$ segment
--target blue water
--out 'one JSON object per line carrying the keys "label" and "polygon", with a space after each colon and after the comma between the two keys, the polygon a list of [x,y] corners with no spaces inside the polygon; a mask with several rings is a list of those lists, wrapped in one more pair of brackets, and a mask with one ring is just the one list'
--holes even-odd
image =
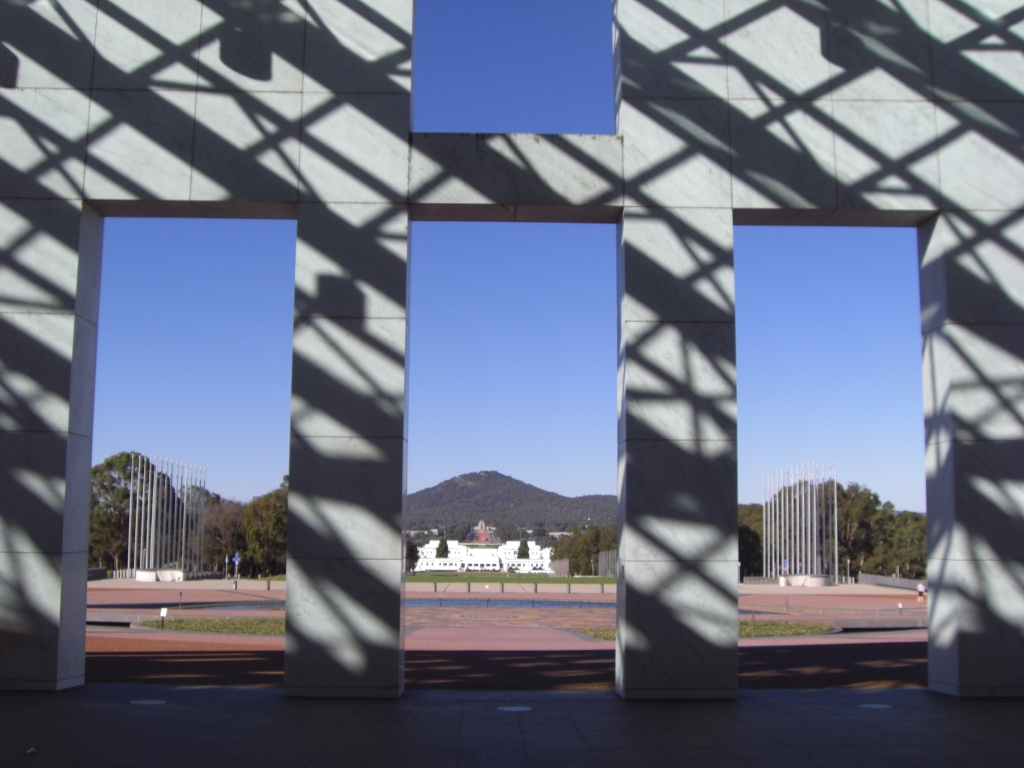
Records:
{"label": "blue water", "polygon": [[406,598],[405,606],[426,607],[493,608],[580,608],[584,607],[615,608],[615,602],[597,601],[577,601],[532,599],[446,598]]}

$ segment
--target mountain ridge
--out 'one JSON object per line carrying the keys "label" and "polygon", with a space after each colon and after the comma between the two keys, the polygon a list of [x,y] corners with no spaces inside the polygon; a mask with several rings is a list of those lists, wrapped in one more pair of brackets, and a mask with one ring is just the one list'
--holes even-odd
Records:
{"label": "mountain ridge", "polygon": [[567,497],[532,485],[495,471],[481,471],[457,476],[408,496],[408,527],[413,530],[437,527],[448,527],[485,520],[490,526],[537,527],[538,523],[551,530],[563,529],[573,525],[608,525],[616,522],[617,502],[616,496],[595,494],[577,497]]}

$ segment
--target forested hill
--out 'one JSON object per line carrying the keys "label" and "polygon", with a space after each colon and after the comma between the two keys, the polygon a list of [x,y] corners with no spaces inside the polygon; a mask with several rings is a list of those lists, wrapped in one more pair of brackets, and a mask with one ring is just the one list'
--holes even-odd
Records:
{"label": "forested hill", "polygon": [[410,529],[447,528],[485,520],[488,525],[537,528],[543,527],[549,530],[562,530],[572,525],[607,525],[616,522],[617,500],[613,495],[594,495],[571,498],[547,491],[493,471],[483,471],[459,476],[408,496],[408,525]]}

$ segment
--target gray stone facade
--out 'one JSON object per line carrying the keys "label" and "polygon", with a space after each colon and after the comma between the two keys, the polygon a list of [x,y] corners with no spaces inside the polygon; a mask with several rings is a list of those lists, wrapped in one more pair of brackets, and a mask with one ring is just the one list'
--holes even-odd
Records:
{"label": "gray stone facade", "polygon": [[635,698],[730,697],[736,691],[736,396],[732,227],[743,223],[919,226],[928,491],[931,612],[930,679],[933,689],[961,695],[1020,695],[1024,690],[1024,349],[1020,340],[1024,313],[1024,1],[993,0],[618,0],[608,46],[616,60],[618,136],[410,134],[412,0],[39,0],[0,3],[0,260],[0,687],[54,689],[83,682],[85,573],[97,313],[104,216],[284,217],[298,219],[289,515],[286,689],[292,695],[395,696],[402,691],[401,557],[405,492],[408,220],[412,219],[619,223],[619,490],[621,530],[617,686],[621,695]]}

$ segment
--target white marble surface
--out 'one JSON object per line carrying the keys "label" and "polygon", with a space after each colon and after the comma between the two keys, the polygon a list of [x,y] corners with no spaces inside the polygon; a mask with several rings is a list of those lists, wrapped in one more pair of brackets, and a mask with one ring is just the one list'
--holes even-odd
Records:
{"label": "white marble surface", "polygon": [[83,143],[90,105],[88,96],[79,91],[68,88],[30,88],[0,89],[0,147],[0,197],[9,199],[26,198],[75,198],[81,196],[84,182],[85,148]]}
{"label": "white marble surface", "polygon": [[286,604],[285,695],[356,697],[400,695],[404,684],[402,664],[404,647],[401,616],[401,580],[404,560],[371,560],[305,559],[288,556],[289,583]]}
{"label": "white marble surface", "polygon": [[622,206],[622,140],[615,136],[597,136],[512,134],[504,135],[476,134],[413,134],[410,199],[415,204],[437,205],[568,206]]}
{"label": "white marble surface", "polygon": [[298,172],[300,155],[299,128],[302,100],[300,93],[266,91],[238,93],[200,93],[196,105],[196,130],[192,163],[202,173],[193,175],[190,188],[190,200],[220,200],[244,198],[255,200],[294,202],[298,199]]}
{"label": "white marble surface", "polygon": [[1021,629],[1024,625],[1024,597],[1016,564],[1008,560],[951,560],[934,555],[929,557],[929,686],[936,690],[959,696],[1021,696],[1024,692],[1024,641]]}
{"label": "white marble surface", "polygon": [[299,172],[303,198],[322,202],[363,203],[402,202],[408,196],[409,164],[410,96],[402,94],[342,94],[332,97],[325,94],[305,92],[303,96],[302,147]]}
{"label": "white marble surface", "polygon": [[193,88],[197,85],[197,63],[182,52],[199,39],[202,5],[199,0],[176,0],[174,4],[159,0],[113,0],[100,9],[96,24],[95,43],[97,62],[94,66],[93,89],[113,88],[148,87],[154,79],[165,84]]}
{"label": "white marble surface", "polygon": [[94,97],[102,108],[90,111],[89,130],[89,149],[85,179],[85,197],[100,199],[144,199],[187,200],[192,182],[192,156],[196,95],[195,91],[167,90],[133,91],[124,90],[97,92]]}
{"label": "white marble surface", "polygon": [[290,528],[288,547],[293,557],[362,560],[401,559],[404,555],[404,539],[402,533],[402,445],[398,445],[398,461],[384,465],[371,463],[359,464],[353,462],[337,467],[329,482],[313,482],[303,486],[318,493],[302,493],[295,491],[289,493],[289,514],[294,523]]}
{"label": "white marble surface", "polygon": [[[959,136],[941,144],[938,151],[944,207],[956,209],[1005,211],[1018,209],[1024,206],[1024,160],[1012,139],[1010,146],[994,132],[978,130],[981,126],[966,130],[962,127]],[[1024,120],[1024,102],[985,104],[979,108],[984,114],[985,120],[1004,126],[1020,126]]]}
{"label": "white marble surface", "polygon": [[[68,87],[83,90],[89,89],[92,78],[97,13],[96,4],[90,0],[53,0],[47,3],[19,4],[6,7],[4,19],[6,47],[18,57],[17,79],[14,85],[19,88],[56,88]],[[67,44],[73,38],[80,40],[82,45]],[[46,52],[40,56],[40,47]]]}
{"label": "white marble surface", "polygon": [[305,203],[298,206],[295,282],[296,297],[295,312],[297,318],[315,316],[353,318],[367,317],[393,319],[406,317],[406,298],[408,275],[408,213],[405,205],[383,204],[337,204]]}
{"label": "white marble surface", "polygon": [[244,13],[246,5],[235,3],[217,3],[215,7],[208,3],[203,6],[200,45],[190,53],[199,63],[199,75],[202,80],[213,84],[219,90],[278,92],[300,92],[303,84],[303,60],[306,31],[306,14],[304,5],[291,3],[272,6],[254,17]]}
{"label": "white marble surface", "polygon": [[[1005,441],[957,441],[928,447],[929,550],[933,555],[958,560],[1024,561],[1024,486],[1019,479],[1018,468],[1024,460],[1024,444],[1021,440]],[[937,499],[933,510],[930,499],[939,492],[945,498]]]}
{"label": "white marble surface", "polygon": [[946,324],[941,329],[928,333],[924,340],[924,370],[928,381],[924,393],[924,408],[926,419],[936,418],[942,420],[942,428],[937,424],[928,430],[927,440],[1024,440],[1024,396],[1019,383],[1024,374],[1024,341],[1021,337],[1023,325],[976,324],[972,325]]}
{"label": "white marble surface", "polygon": [[307,25],[304,58],[304,91],[311,92],[355,93],[409,93],[411,88],[413,12],[413,0],[376,0],[359,4],[341,3],[330,0],[309,0],[305,3],[310,21]]}
{"label": "white marble surface", "polygon": [[[16,88],[0,87],[0,358],[15,401],[1,412],[0,448],[10,494],[27,500],[23,511],[4,513],[5,532],[21,531],[24,552],[78,553],[91,421],[101,227],[94,216],[78,231],[82,196],[104,210],[133,215],[261,215],[269,204],[298,218],[295,354],[293,490],[314,535],[294,544],[324,557],[295,563],[318,576],[293,589],[307,644],[289,636],[289,692],[302,694],[393,695],[401,689],[401,604],[389,596],[401,569],[390,557],[404,502],[405,376],[409,204],[422,218],[611,221],[620,215],[620,479],[625,551],[634,570],[619,620],[634,623],[621,650],[620,689],[625,696],[732,695],[735,679],[734,595],[713,585],[734,582],[736,438],[732,221],[917,225],[938,209],[938,221],[921,229],[931,555],[1003,567],[975,582],[958,575],[959,607],[950,613],[957,652],[935,667],[937,690],[992,692],[990,669],[1007,669],[1002,690],[1024,689],[1024,675],[1004,654],[1017,651],[1024,619],[997,598],[1024,547],[1017,466],[1024,437],[1019,330],[1024,324],[1024,149],[1024,66],[1016,46],[1020,0],[907,0],[898,4],[832,0],[826,5],[758,0],[619,0],[620,136],[410,136],[412,0],[288,3],[274,19],[193,0],[52,1],[10,6],[4,46],[17,60]],[[49,673],[48,682],[77,679],[78,635],[69,635]],[[79,599],[78,566],[69,567],[53,614],[54,629],[73,616],[60,603]]]}
{"label": "white marble surface", "polygon": [[[62,578],[61,555],[52,553],[0,551],[0,599],[5,606],[10,606],[0,624],[6,638],[5,653],[0,654],[0,689],[55,690],[59,688],[58,657],[62,625]],[[79,630],[84,636],[84,598],[81,611],[82,625]],[[86,581],[83,562],[82,585]],[[80,662],[84,666],[84,647]]]}
{"label": "white marble surface", "polygon": [[720,99],[627,99],[623,100],[619,114],[619,123],[623,136],[623,164],[628,205],[692,208],[732,208],[731,175],[729,171],[729,105]]}
{"label": "white marble surface", "polygon": [[[940,201],[940,181],[938,157],[934,150],[938,133],[935,104],[923,101],[877,101],[833,100],[832,106],[835,129],[836,176],[840,187],[840,207],[939,209]],[[900,157],[915,156],[914,161],[906,165],[896,163]]]}
{"label": "white marble surface", "polygon": [[626,699],[672,698],[735,698],[737,686],[736,562],[624,561],[620,560],[621,572],[618,592],[616,690]]}
{"label": "white marble surface", "polygon": [[678,209],[626,207],[620,229],[618,258],[620,318],[623,322],[639,321],[644,322],[730,321],[735,307],[735,287],[733,265],[733,236],[732,213],[727,209]]}

